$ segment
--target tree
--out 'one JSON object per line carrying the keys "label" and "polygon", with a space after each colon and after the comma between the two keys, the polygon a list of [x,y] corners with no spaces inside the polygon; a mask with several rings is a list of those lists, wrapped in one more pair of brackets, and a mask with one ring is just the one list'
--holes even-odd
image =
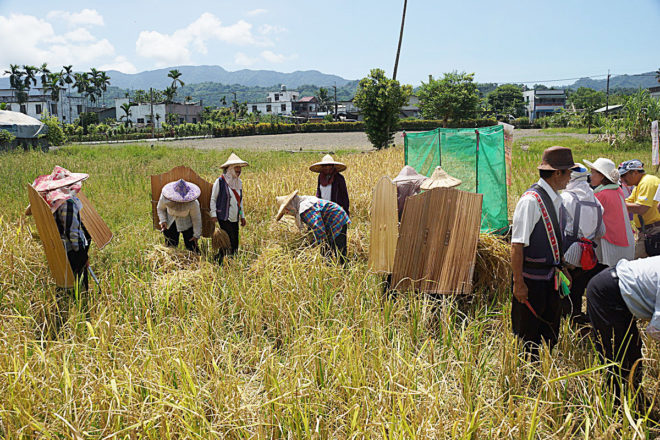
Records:
{"label": "tree", "polygon": [[170,87],[165,88],[163,92],[164,99],[166,104],[168,104],[172,103],[176,94],[177,93],[176,88],[170,86]]}
{"label": "tree", "polygon": [[592,108],[596,109],[603,106],[606,100],[606,96],[604,92],[595,90],[587,87],[579,87],[577,91],[569,94],[567,100],[574,105],[576,109],[582,110]]}
{"label": "tree", "polygon": [[328,90],[322,87],[321,88],[320,87],[316,96],[320,110],[325,112],[329,109],[331,102],[329,95]]}
{"label": "tree", "polygon": [[408,85],[401,86],[398,81],[386,77],[383,69],[372,69],[369,76],[360,80],[354,101],[359,108],[363,115],[365,124],[365,131],[371,143],[378,149],[386,147],[392,140],[397,127],[401,107],[407,103],[409,97],[412,93],[412,86]]}
{"label": "tree", "polygon": [[125,114],[120,117],[119,120],[125,119],[125,126],[128,126],[131,122],[130,120],[132,103],[123,103],[120,107],[124,112]]}
{"label": "tree", "polygon": [[420,109],[424,118],[429,119],[443,119],[443,127],[447,126],[449,119],[458,120],[473,118],[477,117],[479,106],[479,97],[478,90],[474,82],[474,73],[468,74],[464,72],[445,73],[442,79],[436,80],[429,76],[429,83],[423,83],[418,92],[420,103]]}
{"label": "tree", "polygon": [[41,84],[43,88],[46,88],[46,86],[49,82],[49,76],[51,73],[49,69],[48,68],[47,63],[44,62],[38,69],[38,73],[39,72],[41,76],[40,75]]}
{"label": "tree", "polygon": [[23,82],[22,77],[24,74],[19,65],[10,64],[10,70],[6,70],[4,73],[9,75],[10,88],[12,89],[12,93],[14,94],[23,88]]}
{"label": "tree", "polygon": [[46,93],[50,93],[52,101],[59,102],[60,91],[62,90],[62,80],[61,73],[49,73],[46,81],[44,85],[44,90]]}
{"label": "tree", "polygon": [[496,113],[497,114],[509,115],[510,114],[516,117],[524,116],[524,99],[522,91],[519,86],[511,84],[506,84],[498,87],[487,95],[487,102]]}
{"label": "tree", "polygon": [[182,75],[180,71],[176,69],[172,69],[174,70],[170,70],[167,76],[172,79],[172,82],[171,87],[172,87],[176,90],[179,84],[182,88],[185,84],[180,78]]}

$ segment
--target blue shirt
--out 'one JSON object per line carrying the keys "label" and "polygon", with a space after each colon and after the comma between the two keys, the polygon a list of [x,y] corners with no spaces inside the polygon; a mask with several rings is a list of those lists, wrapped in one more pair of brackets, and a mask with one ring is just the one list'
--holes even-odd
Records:
{"label": "blue shirt", "polygon": [[632,261],[624,260],[619,261],[616,266],[616,272],[619,279],[619,287],[623,298],[630,312],[636,317],[642,319],[650,319],[650,324],[656,329],[660,330],[660,256],[655,256]]}

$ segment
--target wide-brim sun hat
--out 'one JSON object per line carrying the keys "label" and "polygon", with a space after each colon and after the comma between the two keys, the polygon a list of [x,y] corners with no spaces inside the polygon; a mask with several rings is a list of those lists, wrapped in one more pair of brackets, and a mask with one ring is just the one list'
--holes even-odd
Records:
{"label": "wide-brim sun hat", "polygon": [[537,168],[540,170],[556,171],[561,170],[571,170],[577,167],[574,162],[571,149],[569,148],[558,146],[554,146],[545,150],[542,157],[542,163]]}
{"label": "wide-brim sun hat", "polygon": [[450,188],[458,186],[462,183],[462,181],[450,175],[439,166],[435,168],[435,169],[430,177],[424,181],[420,188],[423,190],[429,190],[435,188]]}
{"label": "wide-brim sun hat", "polygon": [[323,157],[321,161],[311,165],[309,169],[314,172],[320,173],[324,165],[325,166],[330,165],[334,166],[337,172],[341,172],[347,169],[347,166],[343,163],[334,160],[331,155],[328,154]]}
{"label": "wide-brim sun hat", "polygon": [[186,181],[182,179],[166,184],[162,189],[162,194],[165,198],[174,202],[190,202],[196,200],[201,194],[201,189],[195,184]]}
{"label": "wide-brim sun hat", "polygon": [[46,192],[65,187],[85,180],[90,176],[85,173],[73,173],[62,167],[56,165],[50,175],[43,175],[36,178],[32,185],[37,192]]}
{"label": "wide-brim sun hat", "polygon": [[589,160],[583,159],[585,165],[599,172],[609,180],[613,183],[618,183],[620,178],[617,168],[615,163],[609,159],[605,158],[598,158],[595,162],[590,162]]}
{"label": "wide-brim sun hat", "polygon": [[417,172],[412,166],[406,165],[402,169],[398,175],[392,181],[396,183],[398,182],[419,181],[423,181],[427,179],[427,177]]}
{"label": "wide-brim sun hat", "polygon": [[278,212],[275,218],[276,221],[279,221],[283,217],[286,212],[286,209],[293,200],[298,194],[298,189],[289,194],[284,196],[280,196],[276,197],[276,201],[279,206]]}
{"label": "wide-brim sun hat", "polygon": [[240,158],[240,157],[233,153],[231,153],[229,157],[225,163],[220,166],[220,168],[224,169],[228,167],[233,165],[237,165],[241,167],[245,167],[250,165],[245,161]]}

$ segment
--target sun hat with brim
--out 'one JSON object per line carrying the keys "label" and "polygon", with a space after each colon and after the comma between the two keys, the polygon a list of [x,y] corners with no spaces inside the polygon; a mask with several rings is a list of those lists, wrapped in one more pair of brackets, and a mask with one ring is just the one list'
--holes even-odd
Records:
{"label": "sun hat with brim", "polygon": [[220,168],[224,169],[228,167],[233,165],[237,165],[242,167],[249,166],[249,164],[245,161],[241,159],[236,154],[232,153],[231,153],[229,157],[225,163],[220,166]]}
{"label": "sun hat with brim", "polygon": [[46,192],[65,187],[87,179],[89,175],[85,173],[73,173],[63,167],[55,166],[51,174],[39,176],[34,182],[32,186],[38,192]]}
{"label": "sun hat with brim", "polygon": [[575,163],[574,163],[571,149],[569,148],[558,146],[554,146],[545,150],[542,157],[542,163],[537,168],[541,170],[557,171],[560,170],[571,170],[577,167]]}
{"label": "sun hat with brim", "polygon": [[451,188],[460,185],[462,181],[449,175],[448,173],[438,166],[435,169],[430,177],[424,181],[420,188],[424,190],[429,190],[435,188]]}
{"label": "sun hat with brim", "polygon": [[162,189],[162,195],[169,200],[175,202],[190,202],[196,200],[201,194],[201,189],[196,185],[181,179],[180,180],[166,184]]}
{"label": "sun hat with brim", "polygon": [[334,160],[331,155],[325,155],[320,162],[313,164],[309,169],[314,172],[320,173],[323,166],[331,165],[334,166],[338,173],[346,170],[347,166],[340,162]]}
{"label": "sun hat with brim", "polygon": [[619,165],[618,170],[620,176],[622,176],[628,172],[635,170],[640,171],[644,171],[644,165],[640,160],[636,159],[632,159],[624,162]]}
{"label": "sun hat with brim", "polygon": [[396,182],[419,181],[423,181],[427,179],[427,177],[417,172],[412,166],[407,165],[402,168],[398,176],[393,179],[393,182],[398,183]]}
{"label": "sun hat with brim", "polygon": [[276,201],[279,205],[279,209],[277,214],[274,220],[278,221],[285,215],[286,209],[293,200],[298,194],[298,190],[295,191],[288,195],[276,197]]}
{"label": "sun hat with brim", "polygon": [[618,183],[620,178],[619,173],[616,166],[614,162],[606,158],[599,158],[593,163],[585,159],[583,161],[585,165],[599,172],[609,180],[613,183]]}

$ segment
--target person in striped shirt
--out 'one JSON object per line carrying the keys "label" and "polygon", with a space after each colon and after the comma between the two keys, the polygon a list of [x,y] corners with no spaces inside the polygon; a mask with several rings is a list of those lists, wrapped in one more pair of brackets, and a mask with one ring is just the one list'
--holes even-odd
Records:
{"label": "person in striped shirt", "polygon": [[346,261],[347,249],[346,226],[350,224],[350,220],[344,209],[336,203],[313,196],[299,196],[297,190],[286,196],[277,197],[277,202],[280,206],[275,220],[280,220],[286,213],[295,217],[297,225],[302,229],[303,223],[313,232],[315,244],[326,243],[331,252],[338,258],[343,265]]}

